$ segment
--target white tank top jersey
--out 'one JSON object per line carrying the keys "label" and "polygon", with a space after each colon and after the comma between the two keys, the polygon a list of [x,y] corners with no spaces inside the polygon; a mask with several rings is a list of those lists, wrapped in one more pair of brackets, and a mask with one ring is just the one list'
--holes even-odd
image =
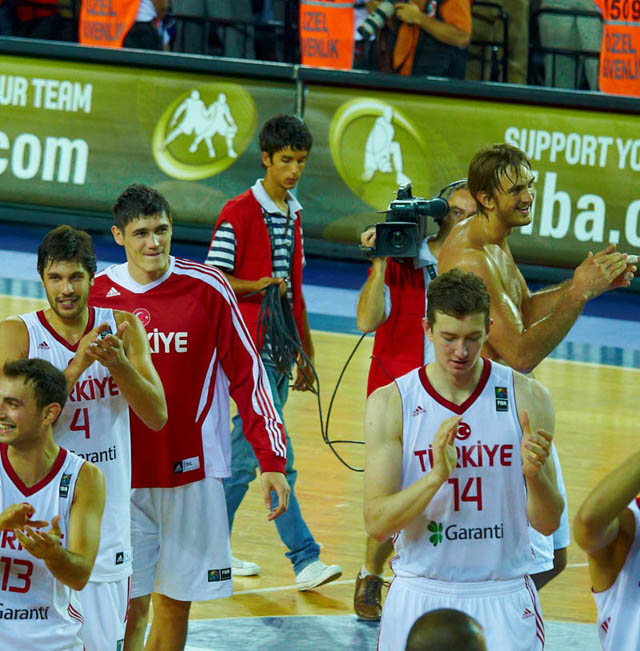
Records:
{"label": "white tank top jersey", "polygon": [[[53,430],[55,440],[60,445],[100,467],[105,476],[106,502],[101,526],[99,551],[90,581],[117,581],[131,575],[130,508],[131,464],[131,448],[128,404],[105,366],[95,361],[78,379]],[[45,359],[61,370],[66,368],[76,352],[77,346],[72,346],[57,334],[46,320],[42,311],[20,315],[27,327],[29,336],[29,357]],[[117,331],[112,309],[91,307],[86,332],[104,322],[108,323],[112,333]]]}
{"label": "white tank top jersey", "polygon": [[598,612],[597,620],[600,643],[604,651],[637,651],[640,647],[640,499],[636,498],[629,506],[634,515],[635,527],[634,538],[625,562],[613,585],[607,590],[593,593]]}
{"label": "white tank top jersey", "polygon": [[483,371],[476,389],[462,405],[455,405],[439,395],[430,383],[423,366],[395,380],[402,399],[403,421],[403,457],[402,490],[417,481],[432,468],[432,441],[442,421],[453,416],[462,415],[455,441],[458,455],[458,465],[422,514],[395,536],[393,545],[398,555],[391,561],[395,575],[409,577],[424,577],[435,580],[461,582],[514,579],[528,573],[532,560],[527,523],[526,500],[520,450],[522,430],[517,416],[512,369],[483,359]]}
{"label": "white tank top jersey", "polygon": [[[4,649],[22,649],[54,651],[83,648],[78,634],[83,621],[77,593],[53,577],[43,560],[36,558],[23,549],[13,531],[0,531],[0,646]],[[0,445],[0,511],[15,503],[28,502],[35,508],[35,519],[51,522],[54,516],[61,515],[60,524],[62,535],[61,544],[67,548],[69,519],[78,474],[85,461],[62,448],[52,468],[46,477],[33,486],[27,488],[13,470],[8,459],[6,445]]]}

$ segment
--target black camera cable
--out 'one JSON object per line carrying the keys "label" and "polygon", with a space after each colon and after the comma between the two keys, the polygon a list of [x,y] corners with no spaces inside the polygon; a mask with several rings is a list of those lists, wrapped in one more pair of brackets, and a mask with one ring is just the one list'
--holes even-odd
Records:
{"label": "black camera cable", "polygon": [[[257,341],[261,341],[268,334],[268,341],[271,348],[271,356],[277,371],[290,376],[290,370],[295,364],[305,373],[311,372],[315,381],[315,387],[309,390],[316,395],[322,439],[329,447],[338,460],[349,469],[358,472],[363,472],[364,468],[356,468],[344,459],[334,446],[338,444],[350,444],[363,445],[364,441],[340,439],[334,440],[329,439],[329,426],[331,413],[337,392],[348,365],[355,354],[366,334],[362,334],[344,365],[330,399],[326,420],[323,420],[323,416],[320,392],[320,381],[313,363],[303,349],[298,334],[289,300],[280,294],[280,284],[269,284],[264,290],[264,294],[259,313],[257,331]],[[298,359],[302,357],[302,364]],[[259,293],[255,292],[246,296]]]}

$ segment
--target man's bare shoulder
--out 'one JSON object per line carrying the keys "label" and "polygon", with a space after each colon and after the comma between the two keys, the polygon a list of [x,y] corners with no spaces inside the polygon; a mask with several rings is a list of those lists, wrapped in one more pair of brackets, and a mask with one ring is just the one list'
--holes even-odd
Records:
{"label": "man's bare shoulder", "polygon": [[386,406],[390,407],[395,404],[401,404],[401,400],[399,390],[394,380],[388,384],[380,387],[371,393],[367,399],[367,404],[382,407]]}
{"label": "man's bare shoulder", "polygon": [[548,389],[532,376],[521,373],[513,369],[514,382],[514,386],[518,399],[527,397],[526,398],[537,401],[545,401],[550,399],[550,393]]}
{"label": "man's bare shoulder", "polygon": [[366,418],[370,418],[379,422],[383,421],[387,423],[402,421],[402,401],[398,387],[394,381],[373,391],[367,399],[366,408]]}
{"label": "man's bare shoulder", "polygon": [[457,268],[483,276],[492,272],[494,265],[492,260],[485,249],[481,247],[467,246],[463,246],[458,243],[452,241],[448,238],[443,246],[438,259],[438,271],[441,274],[453,268]]}
{"label": "man's bare shoulder", "polygon": [[525,410],[529,413],[531,422],[537,426],[549,430],[553,429],[553,405],[551,395],[547,388],[534,378],[513,370],[515,396],[519,411]]}
{"label": "man's bare shoulder", "polygon": [[83,488],[92,487],[103,485],[104,481],[104,476],[102,470],[96,465],[86,460],[82,465],[78,474],[78,481],[82,486]]}
{"label": "man's bare shoulder", "polygon": [[26,325],[24,321],[18,316],[10,316],[0,321],[0,327],[4,330],[9,333],[15,331],[26,330]]}
{"label": "man's bare shoulder", "polygon": [[402,431],[402,402],[399,390],[395,382],[391,383],[377,389],[368,396],[365,411],[365,433],[368,443],[383,442],[388,442],[394,439],[400,439]]}
{"label": "man's bare shoulder", "polygon": [[5,345],[10,346],[14,349],[24,348],[25,344],[28,348],[28,331],[25,323],[19,316],[10,316],[0,322],[0,338]]}

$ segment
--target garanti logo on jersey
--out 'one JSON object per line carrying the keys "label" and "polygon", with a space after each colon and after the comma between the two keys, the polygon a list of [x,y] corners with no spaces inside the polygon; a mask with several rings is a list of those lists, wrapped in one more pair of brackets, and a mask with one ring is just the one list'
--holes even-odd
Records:
{"label": "garanti logo on jersey", "polygon": [[503,523],[485,527],[464,527],[454,524],[444,527],[443,523],[438,523],[431,521],[427,528],[431,534],[428,540],[435,548],[445,540],[452,541],[499,539],[504,538],[504,527]]}
{"label": "garanti logo on jersey", "polygon": [[329,141],[332,158],[339,174],[352,191],[365,202],[376,209],[384,209],[400,184],[413,183],[414,194],[427,193],[430,185],[429,150],[421,134],[401,111],[385,102],[374,98],[360,98],[346,102],[336,111],[330,126]]}
{"label": "garanti logo on jersey", "polygon": [[180,180],[196,180],[214,176],[233,164],[251,142],[257,125],[257,108],[251,95],[239,85],[228,83],[215,83],[195,87],[179,96],[167,107],[159,119],[153,134],[152,145],[153,155],[157,164],[167,175]]}

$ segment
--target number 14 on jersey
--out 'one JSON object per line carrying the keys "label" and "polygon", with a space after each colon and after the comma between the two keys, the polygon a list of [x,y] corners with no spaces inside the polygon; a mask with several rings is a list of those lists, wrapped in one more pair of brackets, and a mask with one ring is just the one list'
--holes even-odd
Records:
{"label": "number 14 on jersey", "polygon": [[454,503],[454,511],[459,512],[461,502],[475,502],[478,511],[482,511],[483,507],[482,492],[482,486],[481,477],[471,477],[466,480],[461,493],[460,486],[460,480],[456,477],[448,478],[448,483],[452,485],[453,489]]}

